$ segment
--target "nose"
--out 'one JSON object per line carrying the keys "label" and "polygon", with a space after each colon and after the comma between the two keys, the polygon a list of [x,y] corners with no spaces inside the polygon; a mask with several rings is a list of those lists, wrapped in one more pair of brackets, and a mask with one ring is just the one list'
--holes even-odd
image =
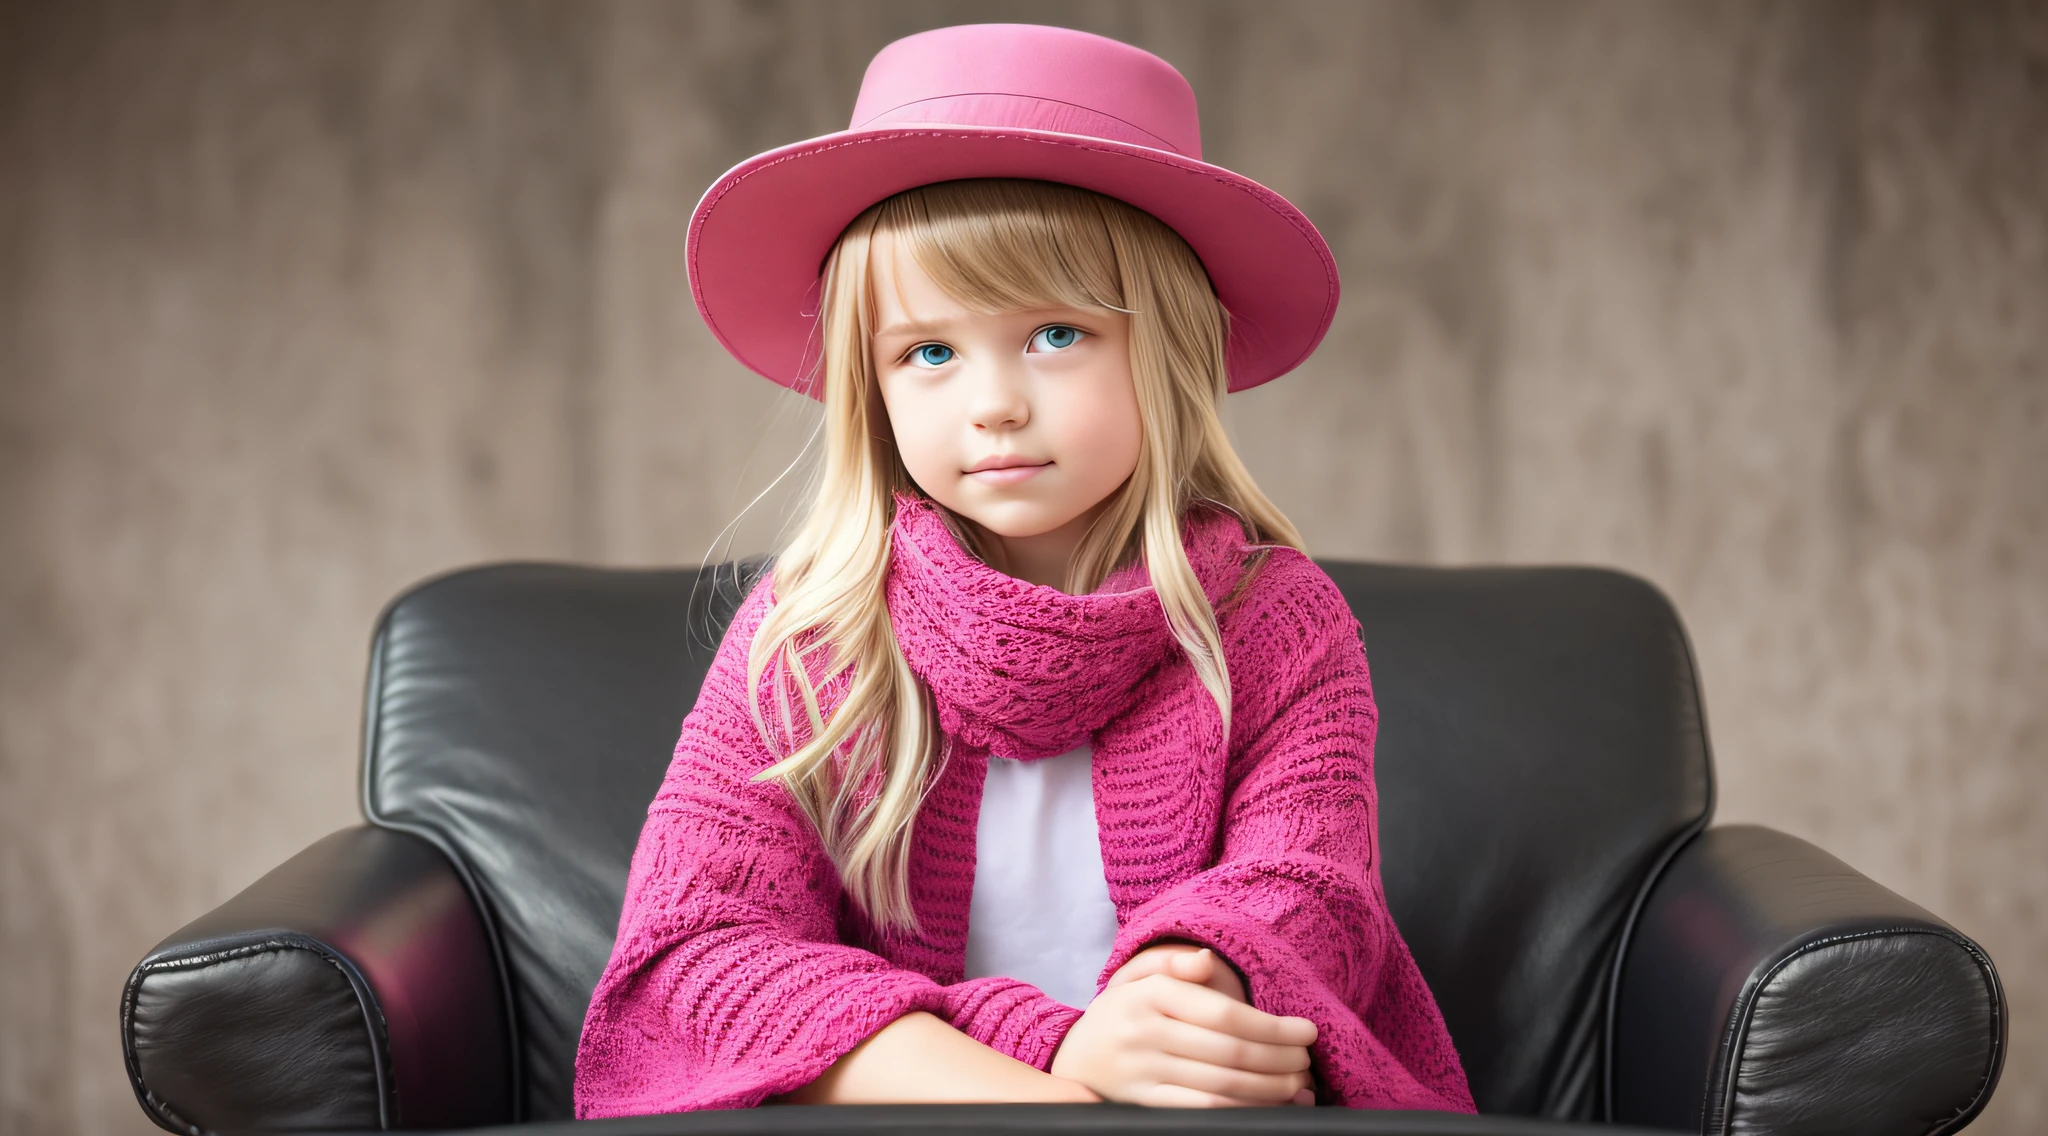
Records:
{"label": "nose", "polygon": [[968,410],[969,419],[978,430],[1013,430],[1023,427],[1030,418],[1030,405],[1024,381],[1012,368],[1000,365],[978,368],[973,378]]}

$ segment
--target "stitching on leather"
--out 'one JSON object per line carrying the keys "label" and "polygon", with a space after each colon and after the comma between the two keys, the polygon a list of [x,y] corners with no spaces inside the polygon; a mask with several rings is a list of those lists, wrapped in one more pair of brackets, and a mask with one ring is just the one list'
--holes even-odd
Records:
{"label": "stitching on leather", "polygon": [[[1637,577],[1660,601],[1683,649],[1692,693],[1706,795],[1699,816],[1676,835],[1652,865],[1625,915],[1609,977],[1602,1056],[1602,1104],[1604,1120],[1615,1122],[1615,1075],[1616,1035],[1623,975],[1636,930],[1656,885],[1661,882],[1680,854],[1709,827],[1717,803],[1718,785],[1714,773],[1712,746],[1696,655],[1690,637],[1673,601],[1652,583]],[[1702,1101],[1702,1122],[1706,1121],[1704,1099]]]}
{"label": "stitching on leather", "polygon": [[[1721,1122],[1715,1132],[1723,1136],[1732,1131],[1737,1087],[1743,1062],[1743,1051],[1759,997],[1790,963],[1815,951],[1850,942],[1897,935],[1926,935],[1944,939],[1962,948],[1978,965],[1980,974],[1989,980],[1994,974],[1987,956],[1959,933],[1939,927],[1896,926],[1835,935],[1804,944],[1773,964],[1759,980],[1744,989],[1723,1041],[1724,1060],[1717,1063],[1726,1073],[1720,1101]],[[2002,1066],[2003,1050],[1994,1032],[1991,1057],[1984,1074],[1968,1103],[1927,1131],[1925,1136],[1937,1136],[1956,1120],[1972,1115],[1970,1109],[1982,1107],[1984,1093]],[[1991,987],[1993,1022],[2000,1021],[2002,996],[1994,982],[1986,981]]]}
{"label": "stitching on leather", "polygon": [[1969,1122],[1982,1110],[2002,1070],[2005,1053],[2006,1008],[2004,994],[1989,956],[1966,937],[1957,936],[1956,940],[1978,964],[1980,973],[1987,985],[1992,1016],[1995,1023],[1990,1056],[1984,1073],[1970,1099],[1953,1113],[1928,1130],[1926,1136],[1940,1136]]}
{"label": "stitching on leather", "polygon": [[217,1136],[181,1115],[144,1083],[134,1042],[133,1019],[136,999],[143,981],[151,974],[196,969],[262,954],[298,949],[317,955],[343,975],[356,999],[364,1020],[366,1040],[371,1049],[373,1074],[376,1082],[379,1128],[392,1128],[392,1077],[387,1024],[365,977],[347,959],[308,935],[274,935],[233,947],[144,962],[133,971],[123,995],[122,1030],[125,1060],[133,1087],[145,1106],[191,1136]]}
{"label": "stitching on leather", "polygon": [[386,666],[391,621],[403,605],[429,588],[463,577],[539,565],[521,560],[480,568],[455,569],[420,581],[392,600],[379,615],[366,682],[363,748],[360,763],[360,807],[366,821],[377,827],[416,836],[434,846],[449,861],[480,920],[498,972],[500,1004],[506,1032],[507,1088],[510,1098],[510,1122],[516,1124],[525,1120],[525,1089],[523,1041],[508,955],[494,910],[466,858],[459,854],[450,838],[429,825],[394,821],[383,815],[375,799]]}
{"label": "stitching on leather", "polygon": [[131,1086],[141,1106],[160,1127],[182,1132],[187,1136],[213,1136],[185,1118],[151,1090],[141,1076],[138,1056],[134,1045],[133,1022],[135,1003],[144,972],[140,966],[131,975],[124,987],[121,1013],[124,1062]]}
{"label": "stitching on leather", "polygon": [[[1178,162],[1205,163],[1184,156],[1142,152],[1149,148],[1096,145],[1024,134],[975,132],[973,139],[1019,141],[1106,154],[1160,164],[1186,175],[1206,177],[1253,198],[1292,226],[1323,263],[1329,290],[1318,324],[1326,329],[1334,313],[1340,287],[1333,255],[1302,214],[1284,199],[1254,182],[1223,177],[1198,169],[1189,169]],[[961,137],[955,133],[935,130],[915,131],[893,130],[885,136],[851,138],[810,148],[769,161],[714,189],[716,194],[698,205],[705,223],[725,197],[748,179],[784,163],[808,158],[837,149],[913,137]],[[708,317],[708,305],[704,305],[697,260],[703,223],[692,226],[686,256],[692,295],[720,343],[733,350],[720,327]],[[1278,371],[1282,374],[1300,365],[1314,352],[1313,344]]]}

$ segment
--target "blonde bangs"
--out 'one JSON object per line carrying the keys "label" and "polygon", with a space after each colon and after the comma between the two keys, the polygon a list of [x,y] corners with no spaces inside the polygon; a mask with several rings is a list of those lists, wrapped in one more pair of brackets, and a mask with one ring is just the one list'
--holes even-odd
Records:
{"label": "blonde bangs", "polygon": [[1127,310],[1110,230],[1103,213],[1104,198],[1084,190],[1052,183],[997,179],[943,182],[885,200],[875,210],[874,232],[894,236],[938,287],[968,308],[989,313],[1056,306]]}

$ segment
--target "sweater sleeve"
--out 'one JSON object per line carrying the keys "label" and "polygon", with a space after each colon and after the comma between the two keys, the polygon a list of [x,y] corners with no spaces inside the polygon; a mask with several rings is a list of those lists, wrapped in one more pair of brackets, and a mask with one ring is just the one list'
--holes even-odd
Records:
{"label": "sweater sleeve", "polygon": [[875,1031],[909,1011],[944,1013],[945,991],[933,980],[838,940],[839,879],[814,830],[781,783],[748,780],[774,761],[746,708],[746,651],[771,602],[770,579],[764,576],[742,605],[725,634],[694,707],[684,720],[671,765],[651,807],[633,856],[614,949],[593,993],[577,1053],[574,1095],[578,1118],[751,1107],[770,1096],[804,1086]]}
{"label": "sweater sleeve", "polygon": [[1387,910],[1377,859],[1376,799],[1372,763],[1377,717],[1359,626],[1335,584],[1307,558],[1276,553],[1234,624],[1241,657],[1227,656],[1245,699],[1234,706],[1234,729],[1251,731],[1227,769],[1221,854],[1209,868],[1166,889],[1135,910],[1119,932],[1104,975],[1156,940],[1181,939],[1209,946],[1240,969],[1253,1005],[1271,1014],[1307,1017],[1319,1027],[1310,1057],[1321,1089],[1319,1103],[1364,1108],[1475,1111],[1463,1070],[1435,1002]]}
{"label": "sweater sleeve", "polygon": [[1050,1073],[1050,1063],[1071,1026],[1081,1017],[1082,1010],[1061,1003],[1026,982],[1007,977],[991,976],[968,979],[946,987],[940,1015],[958,1030],[977,1041],[1026,1064]]}

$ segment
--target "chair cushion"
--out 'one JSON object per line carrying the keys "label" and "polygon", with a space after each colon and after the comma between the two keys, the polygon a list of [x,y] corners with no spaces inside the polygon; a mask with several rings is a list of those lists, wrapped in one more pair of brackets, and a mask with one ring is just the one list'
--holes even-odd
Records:
{"label": "chair cushion", "polygon": [[[1324,562],[1362,623],[1381,715],[1377,755],[1383,868],[1391,909],[1442,1007],[1482,1110],[1590,1120],[1599,1113],[1612,965],[1628,915],[1657,863],[1706,820],[1712,789],[1690,649],[1671,606],[1643,581],[1590,569],[1434,569]],[[525,1118],[569,1117],[575,1049],[589,995],[607,959],[640,826],[724,627],[763,562],[757,560],[705,570],[620,570],[532,562],[465,569],[413,587],[383,613],[373,647],[366,707],[364,802],[370,820],[432,839],[465,870],[492,923],[510,973]]]}
{"label": "chair cushion", "polygon": [[1381,717],[1374,761],[1380,802],[1383,877],[1396,921],[1436,995],[1481,1111],[1584,1120],[1602,1117],[1611,984],[1622,935],[1656,868],[1709,819],[1712,785],[1704,720],[1690,647],[1673,607],[1652,585],[1624,573],[1584,568],[1427,568],[1325,563],[1360,620]]}

